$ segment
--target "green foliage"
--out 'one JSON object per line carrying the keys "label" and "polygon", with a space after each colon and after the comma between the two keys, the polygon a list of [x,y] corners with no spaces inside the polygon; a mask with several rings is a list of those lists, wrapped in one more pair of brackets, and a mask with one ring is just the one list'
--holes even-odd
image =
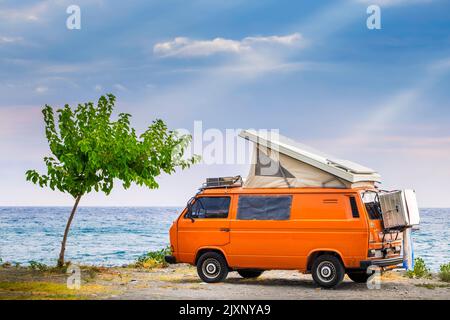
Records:
{"label": "green foliage", "polygon": [[66,262],[63,266],[51,266],[35,261],[29,261],[29,269],[36,271],[46,272],[53,273],[66,273],[67,269],[70,264],[70,262]]}
{"label": "green foliage", "polygon": [[42,187],[47,186],[53,190],[57,189],[70,194],[75,198],[83,195],[93,190],[109,194],[113,188],[114,179],[121,180],[124,188],[128,189],[133,182],[140,186],[144,185],[152,189],[159,187],[155,179],[163,172],[170,174],[174,172],[177,167],[186,168],[200,159],[197,155],[187,159],[182,159],[186,148],[192,139],[190,135],[178,135],[175,131],[170,131],[162,120],[155,120],[142,135],[137,136],[135,129],[130,126],[130,114],[120,113],[116,121],[111,120],[115,102],[115,95],[109,94],[100,98],[96,106],[91,102],[78,105],[74,110],[67,105],[63,108],[56,110],[57,122],[55,118],[55,112],[51,106],[46,105],[42,111],[44,118],[46,135],[52,155],[44,158],[47,169],[47,174],[40,174],[34,170],[26,171],[26,179]]}
{"label": "green foliage", "polygon": [[29,266],[31,270],[40,271],[47,271],[51,268],[50,267],[42,263],[34,261],[29,261]]}
{"label": "green foliage", "polygon": [[420,287],[425,288],[432,290],[436,289],[437,288],[449,288],[450,286],[450,285],[446,284],[427,283],[421,283],[423,284],[415,284],[416,287]]}
{"label": "green foliage", "polygon": [[414,261],[414,266],[413,270],[408,270],[406,274],[409,278],[431,278],[431,276],[430,269],[426,267],[425,261],[421,258],[415,258]]}
{"label": "green foliage", "polygon": [[440,266],[439,278],[443,281],[446,282],[450,282],[450,263],[445,264],[441,265]]}
{"label": "green foliage", "polygon": [[133,265],[136,267],[150,268],[159,267],[166,267],[167,263],[164,258],[167,255],[171,255],[171,250],[169,246],[166,247],[160,250],[154,251],[149,252],[140,256],[136,261],[137,262]]}

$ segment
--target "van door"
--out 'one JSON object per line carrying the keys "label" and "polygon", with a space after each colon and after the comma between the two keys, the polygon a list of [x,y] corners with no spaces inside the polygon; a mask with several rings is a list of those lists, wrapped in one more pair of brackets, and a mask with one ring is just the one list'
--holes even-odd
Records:
{"label": "van door", "polygon": [[294,242],[293,232],[295,231],[290,220],[292,203],[292,195],[288,194],[272,194],[268,195],[256,194],[248,194],[244,195],[240,195],[238,201],[238,206],[235,219],[231,219],[231,242],[228,248],[228,262],[232,267],[241,268],[260,268],[264,269],[279,268],[291,269],[299,265],[298,259],[296,259],[294,246],[299,245]]}
{"label": "van door", "polygon": [[231,200],[231,196],[200,196],[196,198],[192,204],[190,217],[186,209],[183,216],[178,219],[178,248],[181,261],[193,262],[196,254],[199,249],[206,247],[218,247],[227,245],[230,241],[230,228],[229,215]]}

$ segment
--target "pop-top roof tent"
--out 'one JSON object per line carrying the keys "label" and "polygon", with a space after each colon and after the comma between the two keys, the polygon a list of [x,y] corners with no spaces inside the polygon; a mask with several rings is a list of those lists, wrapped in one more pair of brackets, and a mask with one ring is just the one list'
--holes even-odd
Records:
{"label": "pop-top roof tent", "polygon": [[244,187],[251,188],[271,188],[304,187],[343,188],[366,187],[374,187],[376,182],[380,182],[380,175],[375,171],[371,169],[347,160],[337,159],[330,157],[292,140],[269,131],[244,130],[239,135],[255,144],[252,164],[249,174],[244,183]]}

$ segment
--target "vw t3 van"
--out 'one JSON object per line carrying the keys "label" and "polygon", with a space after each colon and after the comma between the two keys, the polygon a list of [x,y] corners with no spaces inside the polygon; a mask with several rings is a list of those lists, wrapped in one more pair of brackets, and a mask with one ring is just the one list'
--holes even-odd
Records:
{"label": "vw t3 van", "polygon": [[383,232],[380,208],[374,200],[376,192],[371,190],[349,189],[300,188],[288,189],[253,189],[238,187],[205,188],[189,201],[187,206],[170,228],[170,239],[173,255],[165,257],[169,263],[187,263],[197,266],[198,275],[205,283],[222,282],[230,271],[236,271],[244,278],[256,278],[266,270],[280,269],[295,270],[305,273],[310,273],[317,284],[324,287],[333,287],[339,284],[346,273],[354,282],[366,282],[370,275],[367,271],[369,266],[378,266],[384,268],[394,267],[402,262],[401,252],[402,237],[400,232]]}
{"label": "vw t3 van", "polygon": [[208,179],[197,195],[192,198],[170,229],[170,241],[173,254],[165,258],[168,263],[187,263],[197,266],[198,275],[205,282],[222,282],[230,271],[236,271],[244,278],[256,278],[266,270],[283,269],[311,273],[315,282],[322,287],[333,287],[339,285],[346,273],[354,282],[366,282],[374,266],[383,269],[394,268],[403,262],[402,253],[403,232],[412,225],[419,223],[417,206],[414,192],[380,192],[376,185],[380,180],[379,174],[373,170],[353,162],[323,155],[279,135],[274,138],[249,129],[239,135],[255,143],[254,160],[245,183],[239,176]]}

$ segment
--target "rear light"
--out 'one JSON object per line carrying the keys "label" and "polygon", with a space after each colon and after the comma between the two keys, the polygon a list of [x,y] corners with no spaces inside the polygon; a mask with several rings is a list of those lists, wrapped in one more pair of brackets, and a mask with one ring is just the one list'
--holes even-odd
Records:
{"label": "rear light", "polygon": [[383,254],[381,250],[371,249],[368,252],[368,257],[371,258],[382,258],[383,256]]}

